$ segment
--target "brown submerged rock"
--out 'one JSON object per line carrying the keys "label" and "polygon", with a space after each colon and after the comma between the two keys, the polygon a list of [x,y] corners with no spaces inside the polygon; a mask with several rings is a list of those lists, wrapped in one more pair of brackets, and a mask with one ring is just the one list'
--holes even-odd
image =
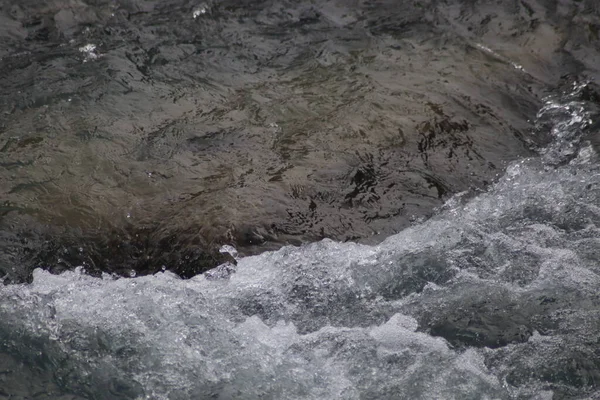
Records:
{"label": "brown submerged rock", "polygon": [[217,249],[223,244],[234,244],[243,255],[319,239],[375,241],[402,229],[418,217],[427,216],[452,193],[483,188],[499,174],[507,161],[532,154],[531,148],[545,139],[534,135],[530,125],[545,93],[565,74],[597,76],[599,11],[594,1],[501,1],[491,5],[482,1],[326,1],[315,4],[273,1],[226,1],[205,4],[205,13],[193,14],[198,4],[188,1],[55,1],[42,3],[31,0],[18,3],[0,1],[0,207],[0,275],[6,281],[24,281],[36,265],[56,270],[84,264],[90,272],[151,273],[166,267],[187,278],[227,260]]}

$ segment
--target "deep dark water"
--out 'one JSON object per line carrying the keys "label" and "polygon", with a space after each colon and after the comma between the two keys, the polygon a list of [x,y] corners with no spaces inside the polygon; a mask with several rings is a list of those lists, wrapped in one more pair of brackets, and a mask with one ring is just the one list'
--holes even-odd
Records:
{"label": "deep dark water", "polygon": [[532,132],[532,122],[544,96],[556,88],[562,75],[594,78],[598,67],[598,4],[591,1],[327,1],[323,2],[227,1],[202,3],[186,1],[3,1],[0,5],[0,107],[1,269],[5,282],[29,280],[32,269],[41,266],[57,272],[83,264],[89,272],[152,273],[166,268],[188,278],[225,260],[217,248],[232,243],[243,255],[324,238],[374,243],[428,214],[455,192],[482,189],[502,173],[507,161],[533,154],[531,149],[548,141],[543,132]]}

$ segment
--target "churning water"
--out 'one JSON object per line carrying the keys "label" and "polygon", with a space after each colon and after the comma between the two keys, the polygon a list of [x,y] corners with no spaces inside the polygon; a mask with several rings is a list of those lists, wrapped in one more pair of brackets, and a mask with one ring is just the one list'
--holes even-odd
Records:
{"label": "churning water", "polygon": [[[600,11],[594,0],[462,1],[449,0],[257,1],[66,1],[0,0],[0,198],[0,295],[0,399],[340,399],[600,399],[600,228],[599,90],[589,77],[598,76]],[[377,244],[342,242],[371,237],[388,238]],[[234,244],[242,255],[278,248],[255,256],[239,257]],[[298,247],[279,245],[315,241]]]}
{"label": "churning water", "polygon": [[598,115],[594,105],[586,101],[586,85],[574,83],[571,92],[549,97],[538,115],[537,129],[548,131],[554,139],[537,157],[514,162],[488,191],[475,197],[456,195],[432,218],[406,229],[375,246],[323,241],[302,247],[288,247],[239,260],[185,281],[168,272],[136,278],[92,277],[77,270],[55,275],[36,269],[33,283],[0,287],[0,347],[3,356],[0,391],[21,398],[35,398],[36,392],[46,398],[145,399],[526,399],[598,398],[600,379],[600,166],[596,152],[585,139]]}

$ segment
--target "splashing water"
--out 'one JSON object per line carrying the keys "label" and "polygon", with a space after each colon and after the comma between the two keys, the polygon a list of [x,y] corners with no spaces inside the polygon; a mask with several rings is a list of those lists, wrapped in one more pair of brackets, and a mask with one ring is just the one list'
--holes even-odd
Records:
{"label": "splashing water", "polygon": [[97,51],[97,46],[94,44],[87,44],[79,48],[79,52],[81,52],[84,56],[83,62],[85,63],[86,62],[96,60],[100,55]]}
{"label": "splashing water", "polygon": [[579,139],[594,117],[589,104],[577,97],[583,86],[576,86],[571,94],[550,98],[538,116],[538,126],[547,126],[555,140],[539,157],[514,163],[489,191],[469,200],[455,197],[432,219],[405,230],[374,247],[326,240],[300,248],[290,247],[238,260],[237,266],[230,265],[185,281],[168,272],[129,279],[89,277],[80,270],[54,275],[36,269],[32,284],[0,287],[0,351],[29,373],[10,377],[17,380],[44,373],[57,396],[65,394],[100,399],[126,398],[169,399],[209,398],[222,399],[438,399],[587,398],[599,396],[600,268],[600,170],[596,153]]}

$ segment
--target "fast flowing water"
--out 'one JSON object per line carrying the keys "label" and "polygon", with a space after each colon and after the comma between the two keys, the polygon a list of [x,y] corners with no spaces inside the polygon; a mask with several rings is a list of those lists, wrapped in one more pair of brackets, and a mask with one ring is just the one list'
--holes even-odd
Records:
{"label": "fast flowing water", "polygon": [[[367,138],[382,132],[382,142],[363,145],[385,149],[382,161],[369,156],[350,174],[358,192],[347,207],[336,210],[350,219],[379,202],[379,187],[396,180],[408,189],[406,170],[391,171],[408,160],[423,163],[413,170],[455,193],[467,175],[473,177],[476,187],[497,170],[502,172],[485,190],[467,191],[428,202],[429,206],[443,203],[429,219],[420,219],[378,244],[345,243],[328,239],[299,247],[287,246],[255,256],[238,257],[233,246],[222,247],[234,260],[186,280],[169,271],[127,279],[111,273],[109,251],[102,276],[89,276],[90,263],[57,275],[37,267],[30,282],[0,286],[0,399],[596,399],[600,397],[600,164],[598,153],[599,90],[585,78],[565,77],[557,88],[556,64],[568,59],[575,72],[593,71],[595,54],[582,42],[571,42],[563,37],[597,36],[594,9],[586,2],[504,2],[502,9],[475,2],[432,2],[421,18],[422,3],[405,5],[413,14],[398,26],[380,16],[386,13],[367,1],[345,6],[325,1],[316,14],[296,13],[305,3],[289,3],[289,17],[272,8],[236,2],[189,4],[151,14],[153,6],[124,1],[131,20],[150,13],[153,18],[185,14],[195,24],[207,16],[207,27],[217,29],[227,11],[261,24],[280,18],[341,27],[362,38],[372,34],[377,67],[332,59],[341,43],[329,42],[335,51],[320,54],[333,65],[354,65],[373,74],[356,90],[389,95],[385,87],[364,83],[395,67],[382,61],[391,54],[411,54],[432,62],[397,82],[400,87],[416,85],[404,94],[419,107],[432,97],[461,99],[480,111],[459,120],[456,102],[426,105],[432,121],[415,121],[417,156],[410,158],[410,132],[402,146],[385,136],[399,126],[388,121],[366,128]],[[181,224],[181,216],[193,209],[188,202],[178,203],[182,215],[155,212],[164,197],[154,198],[156,193],[187,194],[196,170],[188,162],[201,154],[241,154],[211,147],[226,133],[259,156],[249,137],[230,131],[202,139],[205,147],[188,155],[189,123],[205,122],[202,112],[176,116],[182,130],[165,128],[133,144],[123,143],[133,132],[116,130],[122,119],[88,132],[83,142],[71,141],[53,118],[80,113],[89,118],[90,94],[83,79],[79,93],[38,96],[39,104],[22,104],[18,97],[4,121],[4,131],[24,134],[5,142],[1,178],[10,180],[0,233],[7,251],[0,255],[7,281],[24,281],[31,270],[15,268],[34,247],[20,237],[21,229],[75,223],[82,242],[66,239],[87,254],[88,224],[111,216],[109,204],[124,205],[131,197],[146,205],[112,218],[176,216],[160,221],[160,229]],[[306,168],[312,162],[322,166],[315,135],[300,137],[297,113],[311,115],[314,130],[331,135],[337,128],[311,113],[322,108],[336,123],[355,121],[347,105],[387,118],[403,114],[392,96],[386,101],[354,97],[353,91],[331,94],[305,109],[297,105],[308,96],[278,81],[287,91],[284,107],[297,106],[296,112],[267,127],[251,126],[258,132],[282,135],[280,144],[273,147],[289,168]],[[484,29],[472,24],[477,18],[463,8],[495,13],[482,27],[507,10],[521,9],[527,15],[541,17],[525,29],[511,32],[537,53],[522,55],[508,45],[502,55],[490,47],[502,47],[504,28]],[[462,76],[452,64],[446,71],[457,87],[446,87],[433,96],[419,86],[432,87],[426,73],[449,62],[431,59],[432,48],[442,56],[471,54],[464,60],[470,72]],[[93,69],[119,60],[119,45],[107,40],[104,48],[78,43],[78,63]],[[214,125],[248,123],[246,112],[275,112],[276,104],[243,99],[213,119]],[[227,195],[256,194],[269,186],[222,186],[222,179],[244,180],[236,173],[203,181],[204,201]],[[174,57],[156,63],[145,60],[139,85],[149,90],[168,83],[168,75],[152,76],[148,71],[187,58],[166,45],[155,50]],[[474,156],[468,169],[464,159],[443,164],[448,149],[476,150],[501,160],[529,154],[500,168],[483,169],[489,158]],[[463,93],[486,87],[478,76],[483,71],[499,73],[480,98],[506,99],[511,92],[518,102],[498,102],[495,109],[471,103]],[[177,163],[186,176],[159,176],[164,182],[149,188],[135,180],[141,170],[146,178],[153,164],[172,170]],[[244,58],[238,71],[211,69],[206,78],[248,79]],[[303,85],[311,81],[315,92],[349,71],[336,69],[319,81],[316,76],[300,78]],[[572,32],[553,31],[542,16],[569,15]],[[53,124],[47,137],[23,128],[40,121],[24,117],[41,115]],[[77,18],[98,19],[80,11],[78,18],[59,11],[54,22],[67,32]],[[529,84],[533,92],[548,90],[528,122],[521,119],[537,101],[520,91]],[[449,37],[415,40],[429,30],[423,20],[441,25]],[[273,58],[295,73],[307,66],[305,57]],[[100,154],[129,170],[108,171],[92,159]],[[41,57],[45,52],[24,55],[12,52],[4,66]],[[79,185],[105,190],[87,204]],[[305,198],[297,188],[295,200],[334,204],[316,195]],[[120,112],[101,97],[97,98],[100,113]],[[63,171],[64,153],[77,155],[78,162]],[[502,133],[531,127],[511,143]],[[387,216],[388,232],[408,224]],[[258,80],[249,83],[260,96],[269,92]],[[369,15],[379,16],[367,30],[358,29]],[[290,178],[285,169],[274,173],[276,184]],[[140,90],[109,95],[116,103],[131,92],[140,97]],[[52,202],[68,196],[73,202],[51,209]],[[361,135],[328,141],[331,145],[360,139]],[[145,154],[111,153],[129,146]],[[225,205],[239,207],[250,198],[224,201]],[[247,177],[265,173],[255,162]],[[422,185],[413,200],[436,188]],[[117,184],[123,174],[129,176],[132,187]],[[525,144],[539,143],[535,152],[525,151]],[[371,186],[358,179],[378,175]],[[572,7],[588,10],[590,14],[571,14]],[[52,30],[37,29],[35,35],[53,35]],[[216,159],[195,160],[207,168]],[[265,59],[261,71],[276,68]],[[93,169],[92,186],[83,175]],[[452,165],[457,169],[442,172],[440,165]],[[82,108],[68,111],[73,100]],[[362,6],[371,12],[351,14]],[[143,32],[146,40],[156,21]],[[106,93],[92,84],[91,93]],[[362,41],[356,54],[365,55]],[[332,98],[348,103],[331,105]],[[69,252],[51,253],[57,259]],[[45,173],[54,180],[44,184]],[[224,37],[245,37],[229,32]],[[67,54],[57,50],[59,61]],[[452,145],[465,140],[471,145]]]}
{"label": "fast flowing water", "polygon": [[375,246],[324,241],[301,247],[288,247],[239,260],[185,281],[168,272],[130,279],[111,276],[91,277],[80,270],[54,275],[36,269],[32,283],[0,288],[0,346],[3,356],[2,391],[23,399],[43,392],[47,398],[256,399],[524,399],[597,398],[600,381],[600,231],[600,167],[597,154],[584,138],[598,114],[593,105],[581,99],[586,85],[574,83],[573,92],[549,99],[538,115],[538,129],[549,129],[555,140],[539,156],[515,162],[487,192],[467,200],[455,195],[433,218],[409,228]]}

